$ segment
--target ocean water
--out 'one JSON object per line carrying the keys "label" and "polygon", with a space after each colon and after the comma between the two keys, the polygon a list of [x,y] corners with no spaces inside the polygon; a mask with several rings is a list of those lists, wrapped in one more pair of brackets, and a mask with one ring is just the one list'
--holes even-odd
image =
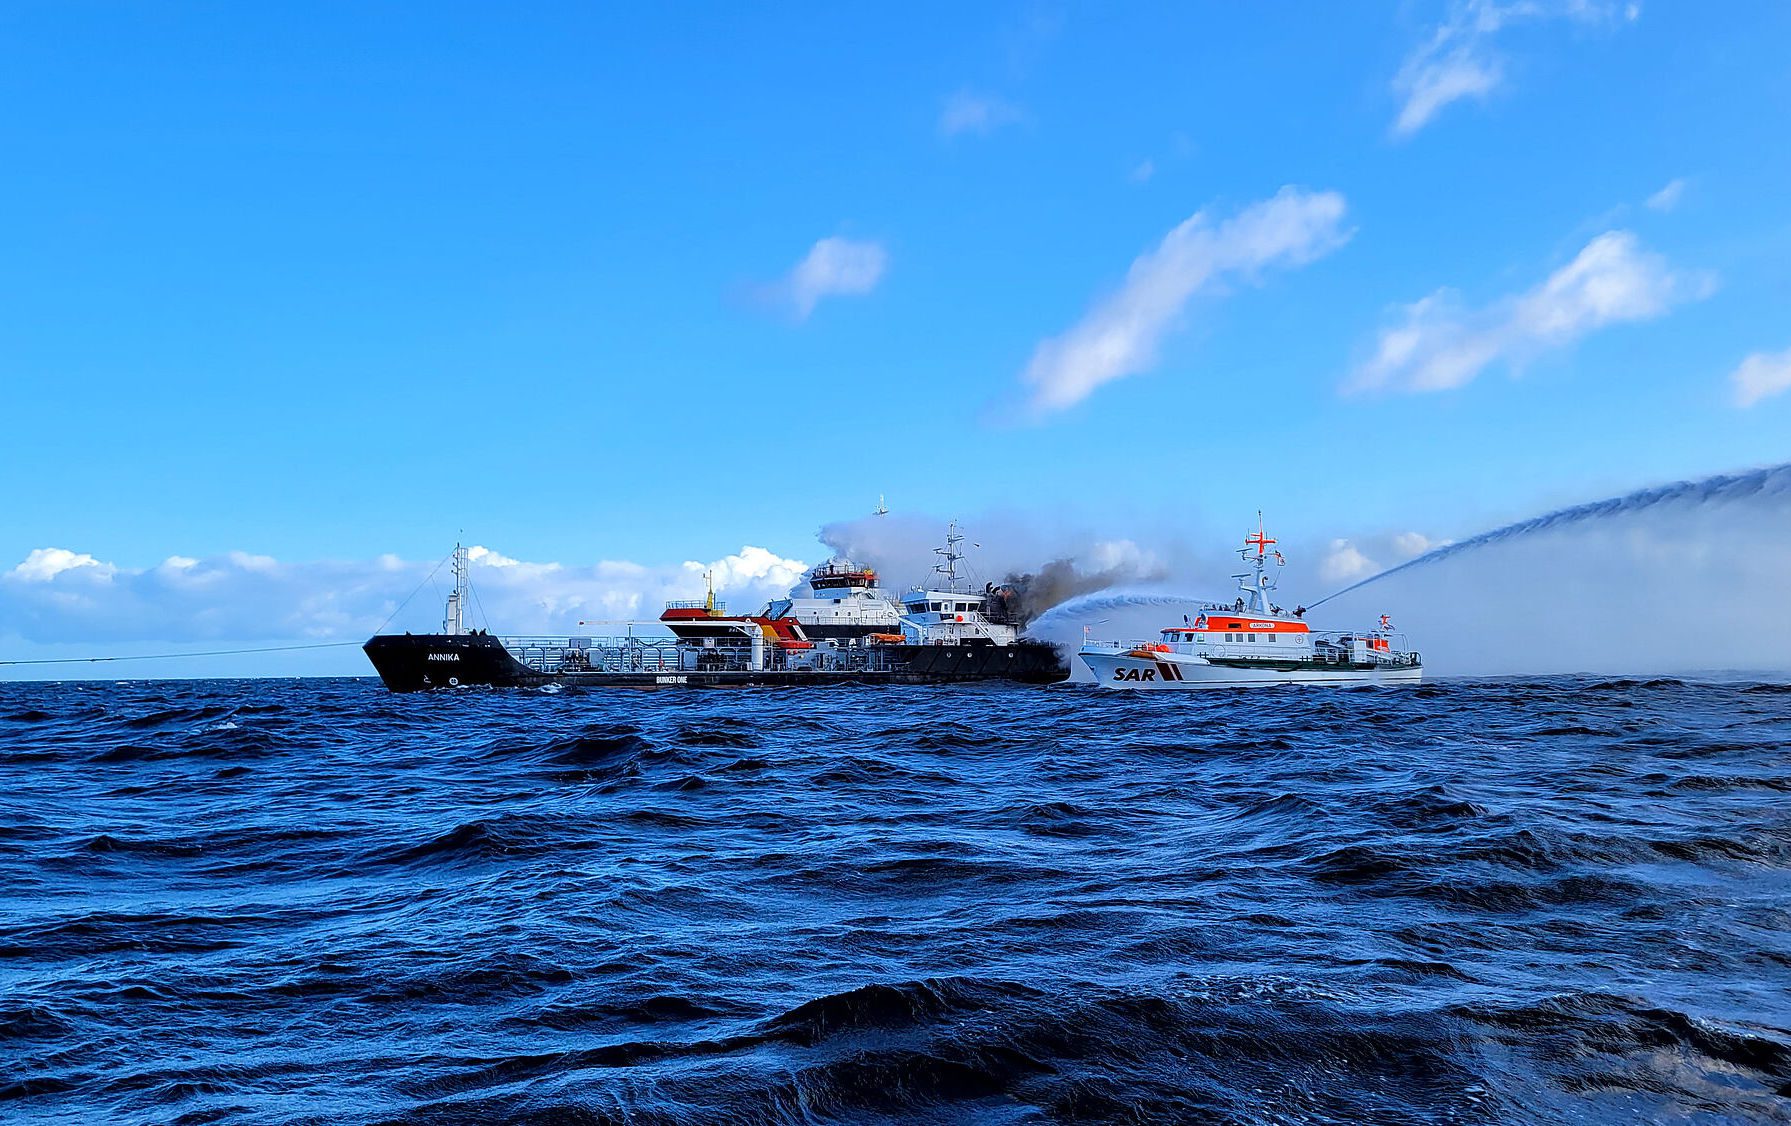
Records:
{"label": "ocean water", "polygon": [[393,697],[369,680],[0,686],[0,1121],[180,1123],[1470,1123],[1791,1122],[1791,686],[1563,678],[1441,682],[1418,688],[1124,696],[1081,687],[457,693]]}

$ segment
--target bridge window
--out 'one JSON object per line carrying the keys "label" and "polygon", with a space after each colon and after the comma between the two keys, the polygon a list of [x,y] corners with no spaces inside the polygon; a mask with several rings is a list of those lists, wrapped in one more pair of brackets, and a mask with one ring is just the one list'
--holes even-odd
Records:
{"label": "bridge window", "polygon": [[1248,635],[1248,641],[1252,643],[1256,642],[1257,638],[1255,634],[1253,633]]}

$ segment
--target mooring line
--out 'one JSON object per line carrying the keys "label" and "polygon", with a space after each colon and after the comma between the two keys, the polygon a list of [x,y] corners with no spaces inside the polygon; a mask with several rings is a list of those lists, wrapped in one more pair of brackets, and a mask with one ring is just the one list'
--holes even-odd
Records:
{"label": "mooring line", "polygon": [[72,658],[0,660],[0,666],[53,665],[165,659],[298,651],[363,645],[359,640],[337,642],[200,651],[123,655],[108,655]]}
{"label": "mooring line", "polygon": [[[326,643],[316,643],[186,652],[172,652],[126,655],[105,655],[88,657],[0,660],[1,667],[83,664],[143,660],[151,660],[298,651],[363,645],[361,641],[341,641]],[[445,555],[416,587],[374,632],[381,633],[435,575],[449,558]]]}

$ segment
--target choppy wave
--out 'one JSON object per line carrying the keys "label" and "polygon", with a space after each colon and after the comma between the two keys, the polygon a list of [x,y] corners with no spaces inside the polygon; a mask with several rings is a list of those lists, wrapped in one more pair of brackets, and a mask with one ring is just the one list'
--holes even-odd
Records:
{"label": "choppy wave", "polygon": [[1422,688],[1139,697],[1066,687],[387,695],[368,681],[0,686],[0,888],[0,1120],[379,1123],[1575,1123],[1791,1121],[1791,693],[1781,684],[1537,678],[1433,683]]}

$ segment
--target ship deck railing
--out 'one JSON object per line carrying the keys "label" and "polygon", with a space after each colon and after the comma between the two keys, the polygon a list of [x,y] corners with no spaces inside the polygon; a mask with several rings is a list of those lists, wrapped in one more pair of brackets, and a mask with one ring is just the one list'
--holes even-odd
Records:
{"label": "ship deck railing", "polygon": [[662,637],[540,637],[518,636],[500,637],[499,641],[514,659],[538,672],[557,673],[576,671],[595,671],[676,672],[681,670],[681,654],[675,637],[669,635]]}
{"label": "ship deck railing", "polygon": [[[1236,643],[1216,642],[1165,642],[1160,639],[1112,640],[1087,640],[1081,651],[1123,654],[1139,649],[1205,656],[1216,648],[1225,648],[1224,657],[1245,656],[1266,660],[1302,660],[1317,664],[1358,665],[1352,647],[1340,643],[1345,639],[1366,638],[1369,634],[1351,631],[1312,631],[1310,635],[1317,640],[1309,655],[1296,656],[1288,648],[1267,644],[1250,645],[1247,653],[1235,652]],[[1423,662],[1417,651],[1404,648],[1404,635],[1377,635],[1387,638],[1394,647],[1386,650],[1369,649],[1366,654],[1377,663],[1392,667],[1417,667]]]}
{"label": "ship deck railing", "polygon": [[885,671],[889,660],[880,647],[852,647],[810,656],[810,651],[789,651],[769,642],[756,647],[750,642],[719,638],[712,644],[692,644],[668,635],[644,637],[498,637],[499,641],[514,659],[534,671],[545,674],[598,673],[661,673],[774,671],[804,667],[805,662],[822,661],[822,672]]}

